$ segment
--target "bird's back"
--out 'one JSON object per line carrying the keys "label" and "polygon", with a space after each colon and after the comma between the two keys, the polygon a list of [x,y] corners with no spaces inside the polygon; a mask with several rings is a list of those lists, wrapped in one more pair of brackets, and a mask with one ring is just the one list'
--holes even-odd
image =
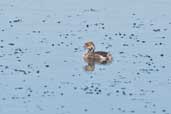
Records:
{"label": "bird's back", "polygon": [[96,51],[95,54],[102,55],[100,56],[107,57],[108,53],[109,52],[100,51]]}

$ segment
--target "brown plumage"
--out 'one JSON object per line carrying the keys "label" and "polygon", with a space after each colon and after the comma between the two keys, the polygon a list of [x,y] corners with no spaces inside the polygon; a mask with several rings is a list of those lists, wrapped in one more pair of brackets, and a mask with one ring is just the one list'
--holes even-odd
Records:
{"label": "brown plumage", "polygon": [[88,50],[83,56],[85,61],[89,63],[94,62],[102,64],[108,63],[112,61],[112,55],[110,53],[102,51],[96,51],[95,53],[95,46],[93,42],[91,40],[90,42],[86,42],[84,46],[87,50],[88,48]]}

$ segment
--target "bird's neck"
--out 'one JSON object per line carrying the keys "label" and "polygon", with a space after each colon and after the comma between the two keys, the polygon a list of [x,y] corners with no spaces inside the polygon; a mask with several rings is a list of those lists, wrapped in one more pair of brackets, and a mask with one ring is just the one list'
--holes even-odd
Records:
{"label": "bird's neck", "polygon": [[90,54],[94,53],[94,48],[92,48],[88,50],[89,55]]}

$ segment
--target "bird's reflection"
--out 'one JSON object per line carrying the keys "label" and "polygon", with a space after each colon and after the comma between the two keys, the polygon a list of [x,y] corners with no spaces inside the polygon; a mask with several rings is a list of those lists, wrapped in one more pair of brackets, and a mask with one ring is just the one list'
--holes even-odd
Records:
{"label": "bird's reflection", "polygon": [[84,70],[89,72],[90,71],[94,71],[95,69],[95,65],[97,64],[104,65],[109,64],[113,61],[108,61],[100,62],[94,59],[84,59],[87,64],[87,65],[84,66]]}
{"label": "bird's reflection", "polygon": [[87,62],[87,65],[84,66],[84,70],[87,71],[94,71],[95,67],[95,61],[94,60],[90,60],[88,61],[84,61]]}

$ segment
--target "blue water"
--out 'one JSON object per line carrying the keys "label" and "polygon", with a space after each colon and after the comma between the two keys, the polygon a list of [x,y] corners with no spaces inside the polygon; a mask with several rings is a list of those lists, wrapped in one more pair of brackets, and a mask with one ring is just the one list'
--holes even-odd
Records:
{"label": "blue water", "polygon": [[[170,69],[171,61],[170,45],[171,41],[171,1],[167,0],[145,0],[141,1],[135,0],[129,1],[119,0],[121,1],[111,0],[88,0],[84,1],[78,0],[61,0],[63,1],[53,0],[1,0],[0,3],[0,92],[0,114],[66,114],[157,114],[171,114],[171,104],[170,100],[171,94],[171,73]],[[85,52],[83,46],[85,42],[90,40],[94,42],[97,50],[104,51],[109,51],[113,56],[113,60],[111,64],[103,65],[96,64],[94,71],[85,71],[84,68],[87,64],[82,57]]]}

